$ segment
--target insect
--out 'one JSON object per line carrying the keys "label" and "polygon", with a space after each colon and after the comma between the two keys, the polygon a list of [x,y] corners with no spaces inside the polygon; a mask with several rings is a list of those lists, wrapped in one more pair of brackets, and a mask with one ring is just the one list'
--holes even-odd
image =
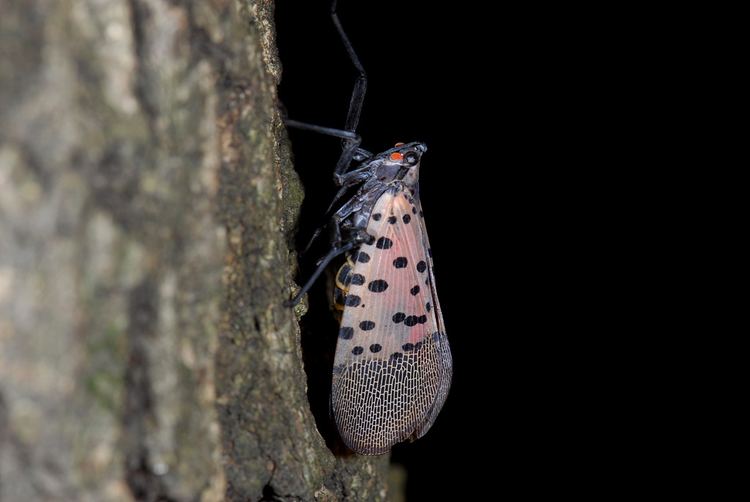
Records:
{"label": "insect", "polygon": [[432,258],[419,195],[419,171],[422,157],[427,150],[423,142],[401,143],[379,154],[373,154],[359,147],[361,139],[356,132],[366,87],[366,74],[338,18],[334,0],[331,9],[332,19],[352,62],[359,73],[350,103],[345,129],[341,130],[286,119],[286,125],[343,138],[343,149],[334,171],[334,181],[341,188],[331,204],[331,248],[307,282],[287,305],[296,305],[323,271],[335,257],[345,253],[346,261],[337,272],[334,305],[341,315],[333,370],[331,406],[337,428],[344,443],[355,452],[368,455],[386,454],[394,444],[423,436],[433,424],[447,397],[452,375],[452,360],[440,305],[436,292]]}

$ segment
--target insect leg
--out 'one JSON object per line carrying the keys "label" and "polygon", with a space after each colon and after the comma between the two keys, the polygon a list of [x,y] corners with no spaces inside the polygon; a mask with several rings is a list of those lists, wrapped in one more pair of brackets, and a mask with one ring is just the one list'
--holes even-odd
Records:
{"label": "insect leg", "polygon": [[289,127],[310,131],[326,135],[354,141],[361,142],[361,138],[355,132],[322,126],[290,119],[284,119],[284,123]]}
{"label": "insect leg", "polygon": [[[332,0],[331,5],[331,17],[341,40],[353,65],[359,74],[355,83],[350,101],[347,117],[344,129],[352,132],[356,130],[360,117],[363,105],[367,84],[367,75],[349,39],[344,30],[337,13],[337,0]],[[339,176],[343,174],[351,162],[354,151],[359,147],[359,141],[345,138],[343,150],[335,169],[334,179],[338,184]]]}
{"label": "insect leg", "polygon": [[[284,118],[284,123],[289,127],[300,129],[340,138],[361,141],[361,138],[354,132],[308,123],[286,118]],[[361,161],[372,157],[373,153],[361,148],[357,148],[354,153],[354,160]]]}
{"label": "insect leg", "polygon": [[[317,269],[294,298],[292,300],[285,302],[285,306],[295,306],[300,300],[301,296],[306,293],[328,264],[333,258],[358,246],[363,243],[372,243],[375,238],[366,232],[366,222],[353,222],[347,221],[347,218],[354,213],[362,202],[359,198],[355,197],[343,205],[333,216],[330,221],[332,249],[317,264]],[[342,228],[346,233],[346,243],[342,244]],[[317,237],[322,229],[318,229],[313,238]]]}
{"label": "insect leg", "polygon": [[345,129],[349,131],[354,131],[357,127],[362,109],[367,85],[367,75],[349,39],[344,30],[337,13],[337,0],[332,0],[331,9],[331,17],[352,63],[359,73],[359,75],[355,84],[350,102]]}
{"label": "insect leg", "polygon": [[[347,193],[351,186],[352,186],[359,182],[363,181],[369,177],[369,170],[363,168],[363,169],[347,173],[342,177],[343,181],[340,189],[334,197],[325,214],[329,216],[338,201],[342,199]],[[306,245],[303,249],[300,254],[303,255],[307,253],[316,239],[319,237],[326,225],[322,225],[317,228]],[[340,232],[335,235],[340,235]]]}
{"label": "insect leg", "polygon": [[[332,0],[330,11],[332,20],[350,59],[359,74],[354,86],[346,119],[344,130],[325,127],[288,119],[284,119],[287,126],[308,130],[345,139],[346,145],[342,154],[342,158],[346,158],[349,147],[353,141],[359,144],[361,140],[355,132],[360,118],[367,86],[367,75],[349,39],[344,30],[337,13],[337,0]],[[349,161],[342,163],[348,165]],[[342,164],[341,160],[338,164]]]}
{"label": "insect leg", "polygon": [[350,242],[340,247],[334,247],[329,252],[319,263],[317,268],[313,274],[295,296],[295,297],[284,302],[284,306],[289,307],[294,307],[299,303],[303,295],[307,293],[317,279],[330,262],[332,260],[336,257],[358,246],[361,243],[354,241],[356,242]]}
{"label": "insect leg", "polygon": [[341,177],[346,171],[354,160],[363,160],[372,156],[372,154],[360,148],[361,138],[356,132],[363,105],[367,84],[367,77],[364,69],[338,17],[337,10],[337,0],[331,0],[331,14],[332,20],[350,59],[359,74],[355,83],[350,102],[344,130],[322,126],[284,118],[284,122],[288,126],[340,138],[344,140],[341,154],[334,170],[334,181],[341,187]]}
{"label": "insect leg", "polygon": [[349,167],[357,152],[361,150],[359,147],[359,140],[355,142],[351,142],[345,139],[342,152],[334,170],[334,182],[339,186],[343,186],[343,178],[346,173],[346,171]]}
{"label": "insect leg", "polygon": [[[341,200],[346,195],[350,188],[358,183],[366,181],[371,175],[369,167],[366,166],[344,174],[339,177],[337,184],[341,187],[334,197],[325,213],[327,219],[330,216],[337,202]],[[313,243],[319,236],[326,225],[322,225],[316,229],[314,233],[306,245],[300,253],[303,255],[308,252]]]}
{"label": "insect leg", "polygon": [[335,137],[339,137],[344,139],[343,149],[338,161],[334,170],[334,181],[337,185],[342,186],[342,177],[353,160],[361,161],[371,157],[373,154],[359,147],[361,140],[360,136],[352,131],[348,131],[316,125],[289,119],[285,119],[285,124],[289,127],[297,128]]}

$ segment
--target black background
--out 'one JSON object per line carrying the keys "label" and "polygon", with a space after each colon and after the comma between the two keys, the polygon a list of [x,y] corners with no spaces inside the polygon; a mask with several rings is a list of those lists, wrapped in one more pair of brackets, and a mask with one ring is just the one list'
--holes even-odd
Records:
{"label": "black background", "polygon": [[[538,10],[523,12],[492,4],[492,11],[476,2],[460,4],[420,1],[340,1],[339,15],[370,77],[360,128],[364,148],[378,153],[397,142],[424,141],[430,149],[421,161],[421,196],[434,256],[436,280],[454,358],[454,383],[444,409],[430,432],[416,443],[394,447],[393,460],[408,468],[408,500],[476,500],[501,491],[528,493],[592,490],[613,475],[604,459],[625,448],[632,429],[612,434],[611,423],[629,419],[629,412],[617,404],[626,376],[613,369],[624,364],[633,325],[629,292],[638,248],[622,237],[629,205],[623,188],[636,173],[627,170],[639,153],[627,146],[643,140],[629,125],[638,100],[630,77],[615,63],[622,48],[607,37],[607,17],[595,26],[578,20],[578,12]],[[328,16],[328,1],[277,1],[278,44],[283,68],[280,101],[291,119],[342,128],[356,74]],[[291,129],[295,165],[307,190],[299,238],[304,241],[318,224],[335,190],[330,177],[341,147],[338,139]],[[335,339],[336,328],[328,313],[325,285],[312,289],[308,322],[326,326]],[[305,334],[307,369],[330,379],[330,361],[311,348],[310,334]],[[326,384],[311,382],[311,399],[319,417],[325,416]],[[302,281],[311,272],[310,261],[303,261]]]}

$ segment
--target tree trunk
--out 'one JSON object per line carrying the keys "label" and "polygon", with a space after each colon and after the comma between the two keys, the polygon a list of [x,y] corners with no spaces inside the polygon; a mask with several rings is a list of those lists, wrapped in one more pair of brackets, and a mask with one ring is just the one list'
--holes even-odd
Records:
{"label": "tree trunk", "polygon": [[293,228],[302,197],[277,107],[276,88],[281,72],[275,46],[271,0],[192,2],[172,0],[0,0],[0,449],[0,497],[1,501],[219,500],[385,500],[387,459],[332,454],[316,428],[307,394],[297,318],[281,304],[289,296],[294,262],[290,256]]}

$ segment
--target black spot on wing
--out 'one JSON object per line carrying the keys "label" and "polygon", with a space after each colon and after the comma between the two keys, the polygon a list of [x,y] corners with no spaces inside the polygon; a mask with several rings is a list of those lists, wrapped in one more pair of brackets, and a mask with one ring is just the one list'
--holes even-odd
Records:
{"label": "black spot on wing", "polygon": [[357,346],[352,349],[352,354],[355,355],[359,355],[363,353],[364,351],[363,347],[359,346]]}
{"label": "black spot on wing", "polygon": [[339,270],[338,281],[345,285],[349,285],[350,281],[349,272],[351,271],[351,267],[347,264],[343,264]]}
{"label": "black spot on wing", "polygon": [[345,297],[344,304],[347,306],[355,307],[358,306],[362,299],[358,296],[353,294],[349,294]]}
{"label": "black spot on wing", "polygon": [[397,221],[397,217],[395,216],[390,216],[388,219],[388,223],[391,224],[395,224]]}
{"label": "black spot on wing", "polygon": [[405,352],[410,352],[414,350],[414,344],[410,343],[407,343],[402,346],[402,350]]}
{"label": "black spot on wing", "polygon": [[370,261],[370,255],[363,251],[359,251],[357,254],[355,262],[356,261],[357,261],[361,263],[366,263]]}
{"label": "black spot on wing", "polygon": [[349,282],[353,285],[360,285],[364,284],[365,280],[365,278],[362,274],[354,273],[356,274],[352,274],[349,280]]}
{"label": "black spot on wing", "polygon": [[399,257],[395,259],[394,258],[393,265],[395,268],[404,268],[408,265],[408,261],[406,257]]}
{"label": "black spot on wing", "polygon": [[425,307],[428,313],[429,312],[430,312],[432,307],[430,302],[427,302],[425,306]]}
{"label": "black spot on wing", "polygon": [[414,315],[409,315],[411,316],[406,317],[403,323],[407,326],[412,327],[418,324],[419,322],[419,317]]}
{"label": "black spot on wing", "polygon": [[418,271],[418,272],[422,273],[425,271],[427,267],[426,262],[422,260],[422,261],[419,262],[416,267]]}
{"label": "black spot on wing", "polygon": [[402,312],[398,312],[393,315],[392,319],[394,323],[399,323],[403,321],[406,317],[406,315]]}
{"label": "black spot on wing", "polygon": [[404,223],[407,224],[411,221],[411,215],[407,214],[403,215],[403,219],[402,217]]}
{"label": "black spot on wing", "polygon": [[410,289],[410,294],[414,296],[418,294],[420,291],[420,287],[417,285],[416,285]]}
{"label": "black spot on wing", "polygon": [[388,288],[388,284],[385,280],[381,279],[371,281],[368,285],[368,289],[373,292],[380,293],[378,292],[383,292]]}
{"label": "black spot on wing", "polygon": [[381,351],[382,350],[382,346],[378,344],[371,344],[369,348],[371,352],[376,353]]}
{"label": "black spot on wing", "polygon": [[381,237],[377,240],[376,245],[376,247],[380,249],[390,249],[393,245],[393,241],[390,239],[386,237]]}
{"label": "black spot on wing", "polygon": [[352,338],[354,334],[354,329],[351,327],[341,327],[339,331],[339,337],[342,339],[348,340]]}
{"label": "black spot on wing", "polygon": [[372,219],[375,221],[379,221],[380,220],[382,216],[381,213],[376,213],[372,215]]}
{"label": "black spot on wing", "polygon": [[365,320],[365,321],[360,322],[359,327],[364,331],[368,331],[374,329],[376,325],[375,322],[369,320]]}

